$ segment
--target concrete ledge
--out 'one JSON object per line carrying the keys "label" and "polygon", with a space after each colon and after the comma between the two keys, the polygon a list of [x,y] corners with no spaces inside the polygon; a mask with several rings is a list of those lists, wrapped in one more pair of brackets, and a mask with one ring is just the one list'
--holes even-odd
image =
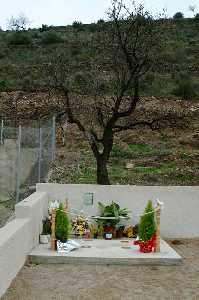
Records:
{"label": "concrete ledge", "polygon": [[15,212],[16,218],[5,226],[0,229],[0,297],[1,297],[24,264],[30,251],[39,243],[39,235],[41,231],[42,227],[42,222],[43,218],[47,215],[48,209],[48,196],[46,192],[42,192],[40,193],[35,193],[30,196],[23,201],[16,205]]}
{"label": "concrete ledge", "polygon": [[30,219],[16,219],[0,229],[0,297],[4,293],[21,268],[24,264],[26,260],[27,256],[31,249],[30,238]]}
{"label": "concrete ledge", "polygon": [[82,243],[92,246],[89,248],[82,248],[75,250],[68,254],[59,254],[55,251],[50,250],[49,245],[40,245],[33,250],[30,254],[28,258],[31,263],[42,264],[76,264],[119,265],[177,265],[182,264],[182,260],[181,256],[176,253],[165,241],[161,241],[161,253],[140,253],[137,246],[132,245],[130,249],[126,249],[122,248],[122,243],[118,240],[113,240],[109,241],[103,240],[94,240],[92,241],[87,241]]}
{"label": "concrete ledge", "polygon": [[32,240],[31,242],[32,246],[31,250],[35,246],[39,243],[39,234],[41,233],[42,229],[42,221],[45,216],[47,216],[48,212],[48,194],[45,192],[36,192],[31,195],[27,198],[22,201],[15,206],[15,212],[16,218],[30,218],[31,220],[30,236]]}

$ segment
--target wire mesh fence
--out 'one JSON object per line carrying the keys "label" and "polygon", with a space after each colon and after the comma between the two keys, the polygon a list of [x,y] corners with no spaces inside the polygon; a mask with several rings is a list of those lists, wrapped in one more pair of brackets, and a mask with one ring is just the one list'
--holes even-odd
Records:
{"label": "wire mesh fence", "polygon": [[0,127],[0,202],[13,201],[13,203],[17,203],[35,191],[36,182],[46,182],[48,174],[51,164],[54,159],[56,139],[55,134],[55,117],[43,123],[38,122],[36,126],[29,127],[23,126],[16,128],[6,126],[4,120],[1,120]]}

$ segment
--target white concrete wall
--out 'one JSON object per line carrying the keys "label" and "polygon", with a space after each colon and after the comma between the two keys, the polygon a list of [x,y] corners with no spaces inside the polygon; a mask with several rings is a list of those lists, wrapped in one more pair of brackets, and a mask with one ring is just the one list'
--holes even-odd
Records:
{"label": "white concrete wall", "polygon": [[[69,198],[70,208],[82,209],[89,215],[96,215],[98,211],[97,204],[99,200],[104,203],[108,203],[114,201],[120,204],[122,208],[125,207],[131,210],[132,222],[134,224],[138,222],[138,215],[143,211],[147,201],[149,199],[153,200],[155,204],[157,198],[164,202],[164,209],[162,213],[161,224],[161,235],[164,237],[171,237],[176,238],[180,237],[185,238],[190,238],[199,237],[199,187],[183,186],[123,186],[119,185],[113,186],[87,185],[59,184],[37,184],[37,191],[44,191],[48,192],[49,198],[51,200],[63,200]],[[93,206],[85,206],[83,203],[83,194],[86,192],[94,192],[94,201]]]}
{"label": "white concrete wall", "polygon": [[32,249],[39,243],[39,235],[42,229],[42,222],[43,218],[47,215],[48,199],[47,193],[43,192],[38,192],[33,194],[20,203],[16,205],[16,218],[5,226],[0,229],[0,297],[1,297],[24,264],[27,256]]}

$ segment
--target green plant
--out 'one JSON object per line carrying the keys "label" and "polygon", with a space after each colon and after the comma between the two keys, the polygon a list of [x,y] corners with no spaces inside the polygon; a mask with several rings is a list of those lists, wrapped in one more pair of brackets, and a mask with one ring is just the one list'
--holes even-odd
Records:
{"label": "green plant", "polygon": [[153,201],[149,200],[143,214],[140,218],[139,226],[138,227],[138,231],[139,239],[143,241],[147,241],[151,239],[156,230],[155,214],[152,202]]}
{"label": "green plant", "polygon": [[60,203],[58,210],[57,208],[56,219],[56,227],[55,229],[56,239],[62,241],[60,242],[64,242],[67,241],[70,233],[71,227],[69,219],[67,214],[64,209],[64,207],[62,203]]}
{"label": "green plant", "polygon": [[59,43],[63,42],[63,40],[60,35],[53,31],[46,31],[42,33],[41,38],[41,42],[44,44],[52,44]]}
{"label": "green plant", "polygon": [[14,32],[8,35],[7,39],[7,43],[11,45],[27,45],[31,44],[32,41],[31,36],[29,33],[20,31],[15,31],[17,32]]}
{"label": "green plant", "polygon": [[184,14],[181,12],[176,12],[173,17],[173,18],[177,20],[182,19],[184,18]]}
{"label": "green plant", "polygon": [[42,235],[47,235],[51,234],[51,224],[49,218],[45,218],[47,219],[44,219],[42,223],[43,223]]}
{"label": "green plant", "polygon": [[173,90],[173,94],[179,97],[181,97],[185,100],[189,100],[193,99],[197,96],[196,87],[194,84],[192,79],[191,79],[189,74],[183,72],[179,74],[176,80],[176,83],[177,87]]}
{"label": "green plant", "polygon": [[113,226],[114,226],[120,222],[120,217],[123,217],[128,218],[128,211],[126,208],[122,209],[120,207],[118,204],[112,201],[111,205],[108,205],[106,206],[100,202],[98,202],[98,203],[100,210],[100,216],[103,217],[113,217],[116,219],[108,219],[100,220],[97,222],[101,224],[104,226],[108,225]]}

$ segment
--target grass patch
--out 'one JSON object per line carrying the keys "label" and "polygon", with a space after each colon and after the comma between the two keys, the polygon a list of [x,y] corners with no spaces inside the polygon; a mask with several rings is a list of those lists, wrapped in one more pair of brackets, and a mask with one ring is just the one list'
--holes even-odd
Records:
{"label": "grass patch", "polygon": [[134,170],[136,173],[140,173],[153,174],[161,174],[170,173],[176,170],[176,166],[173,164],[164,164],[157,167],[157,166],[142,167],[140,165],[139,167],[135,167]]}

